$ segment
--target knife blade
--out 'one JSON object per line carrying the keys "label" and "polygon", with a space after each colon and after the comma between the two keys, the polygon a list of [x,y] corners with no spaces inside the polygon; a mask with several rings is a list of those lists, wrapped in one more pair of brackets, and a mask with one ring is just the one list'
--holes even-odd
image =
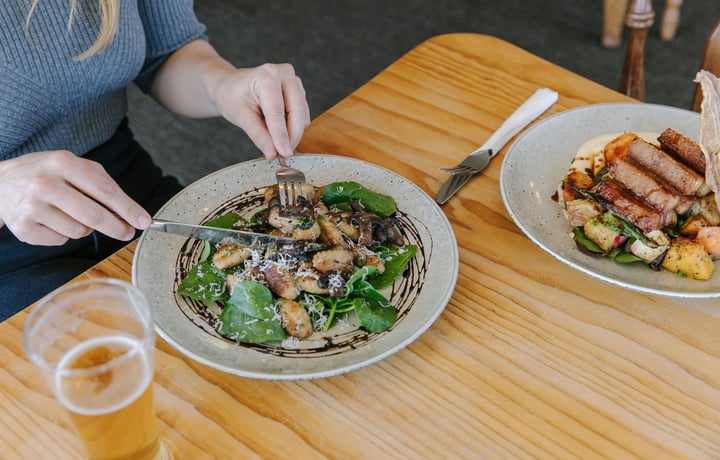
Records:
{"label": "knife blade", "polygon": [[[486,168],[492,158],[517,134],[554,104],[558,99],[558,92],[546,88],[540,88],[511,114],[483,145],[469,155],[487,155],[486,161],[477,168],[479,172]],[[435,200],[440,204],[444,204],[478,172],[470,174],[456,174],[451,176],[441,187]]]}
{"label": "knife blade", "polygon": [[291,238],[231,229],[212,227],[169,221],[161,219],[154,219],[148,229],[161,232],[174,234],[197,239],[218,243],[232,242],[238,244],[249,247],[265,246],[272,243],[282,245],[295,244],[298,240]]}

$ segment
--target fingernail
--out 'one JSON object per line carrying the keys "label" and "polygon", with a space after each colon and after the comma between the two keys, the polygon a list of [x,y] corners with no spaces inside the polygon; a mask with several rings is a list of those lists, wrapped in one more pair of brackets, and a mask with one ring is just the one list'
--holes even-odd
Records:
{"label": "fingernail", "polygon": [[291,157],[293,154],[293,150],[292,146],[288,143],[282,145],[281,153],[280,151],[279,153],[283,156],[287,158]]}
{"label": "fingernail", "polygon": [[149,216],[145,215],[141,215],[137,220],[137,224],[138,224],[137,228],[141,229],[145,229],[150,226],[151,222],[151,218]]}
{"label": "fingernail", "polygon": [[130,241],[135,238],[136,233],[136,229],[131,227],[128,231],[128,233],[121,239],[124,241]]}

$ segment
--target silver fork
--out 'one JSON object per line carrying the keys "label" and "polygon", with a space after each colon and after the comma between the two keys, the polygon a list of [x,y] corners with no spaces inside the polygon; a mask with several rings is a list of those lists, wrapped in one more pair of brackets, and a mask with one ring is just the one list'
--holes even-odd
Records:
{"label": "silver fork", "polygon": [[516,109],[501,125],[482,146],[470,154],[457,166],[450,168],[440,168],[452,175],[444,183],[438,192],[436,199],[440,204],[444,204],[463,186],[476,174],[483,170],[489,163],[491,158],[497,154],[512,138],[555,103],[558,98],[558,93],[547,88],[540,88],[533,95]]}
{"label": "silver fork", "polygon": [[475,174],[483,170],[487,165],[490,159],[493,155],[492,149],[482,149],[484,150],[479,150],[466,157],[462,162],[455,166],[450,168],[439,168],[442,170],[452,175],[465,174]]}
{"label": "silver fork", "polygon": [[282,164],[280,168],[276,170],[276,175],[278,186],[278,190],[280,201],[282,206],[292,206],[298,204],[298,197],[306,198],[306,179],[304,173],[296,169],[287,166],[285,158],[278,154],[278,161]]}

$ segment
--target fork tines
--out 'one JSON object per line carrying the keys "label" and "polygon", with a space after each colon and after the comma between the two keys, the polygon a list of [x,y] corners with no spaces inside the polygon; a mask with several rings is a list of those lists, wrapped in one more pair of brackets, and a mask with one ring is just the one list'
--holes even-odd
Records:
{"label": "fork tines", "polygon": [[298,204],[299,197],[306,198],[306,181],[304,173],[296,169],[288,167],[283,157],[277,156],[282,166],[276,172],[278,187],[278,193],[280,200],[281,206],[292,206]]}

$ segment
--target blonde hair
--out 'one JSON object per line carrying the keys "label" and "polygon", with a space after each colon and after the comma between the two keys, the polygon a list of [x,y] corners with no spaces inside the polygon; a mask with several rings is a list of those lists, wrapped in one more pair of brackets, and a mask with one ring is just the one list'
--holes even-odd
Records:
{"label": "blonde hair", "polygon": [[[106,48],[112,40],[117,30],[119,20],[120,0],[99,0],[101,20],[101,28],[95,41],[89,48],[73,59],[77,60],[83,60],[92,56]],[[31,19],[38,5],[39,0],[33,0],[32,4],[26,19],[25,28],[26,35],[29,39],[29,28]],[[68,20],[68,30],[72,29],[71,28],[77,5],[77,0],[70,0],[70,14]]]}

